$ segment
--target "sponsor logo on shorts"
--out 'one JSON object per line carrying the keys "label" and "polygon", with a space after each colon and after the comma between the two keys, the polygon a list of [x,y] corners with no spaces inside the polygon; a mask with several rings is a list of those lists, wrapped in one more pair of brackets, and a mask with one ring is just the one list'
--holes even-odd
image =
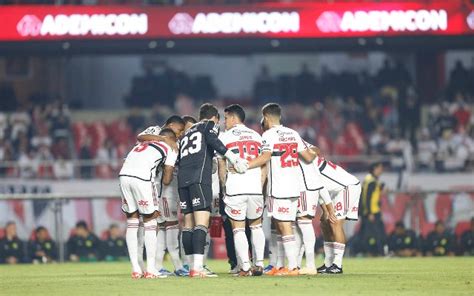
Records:
{"label": "sponsor logo on shorts", "polygon": [[185,202],[180,202],[180,208],[182,209],[186,209],[187,205],[187,203]]}
{"label": "sponsor logo on shorts", "polygon": [[278,213],[289,213],[289,208],[285,207],[279,207],[278,209]]}
{"label": "sponsor logo on shorts", "polygon": [[263,211],[263,207],[257,207],[256,212],[257,214],[262,212]]}
{"label": "sponsor logo on shorts", "polygon": [[138,203],[138,205],[144,207],[148,207],[148,201],[144,200],[139,200]]}
{"label": "sponsor logo on shorts", "polygon": [[353,207],[352,210],[352,212],[358,212],[358,207]]}
{"label": "sponsor logo on shorts", "polygon": [[201,200],[199,199],[201,198],[195,197],[197,198],[193,198],[192,201],[192,205],[195,206],[199,205]]}
{"label": "sponsor logo on shorts", "polygon": [[241,210],[232,209],[231,212],[232,215],[240,215],[241,214]]}
{"label": "sponsor logo on shorts", "polygon": [[342,216],[341,213],[339,213],[335,216],[339,217]]}

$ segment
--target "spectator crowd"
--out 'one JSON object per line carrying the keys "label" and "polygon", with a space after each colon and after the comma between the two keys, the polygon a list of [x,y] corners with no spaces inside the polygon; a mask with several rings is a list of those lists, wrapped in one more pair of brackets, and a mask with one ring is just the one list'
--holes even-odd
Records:
{"label": "spectator crowd", "polygon": [[[268,68],[264,66],[255,81],[253,100],[217,99],[212,80],[207,76],[191,77],[164,64],[155,68],[147,66],[144,74],[133,79],[130,93],[125,100],[130,103],[128,117],[117,117],[112,123],[99,120],[91,122],[71,121],[71,110],[59,100],[51,101],[42,98],[32,97],[28,106],[20,106],[12,112],[0,112],[0,177],[45,178],[69,179],[75,177],[90,178],[94,177],[109,178],[114,177],[126,152],[134,142],[136,134],[148,126],[160,124],[171,114],[194,114],[199,101],[212,100],[220,106],[237,101],[245,106],[248,116],[246,123],[259,131],[259,108],[265,101],[274,100],[284,105],[284,123],[297,131],[310,142],[317,144],[326,155],[331,155],[333,159],[353,172],[367,167],[363,160],[377,156],[384,159],[386,167],[396,171],[402,170],[435,172],[471,171],[473,167],[474,149],[473,83],[469,83],[474,75],[474,69],[467,70],[459,62],[453,70],[442,97],[422,103],[410,76],[402,63],[387,62],[373,77],[366,72],[356,73],[333,73],[324,68],[319,76],[313,73],[307,65],[302,65],[301,72],[296,75],[271,76]],[[14,91],[3,85],[0,89],[0,101],[3,97],[14,98]],[[75,165],[76,160],[82,160],[80,167]]]}
{"label": "spectator crowd", "polygon": [[[102,233],[100,238],[90,230],[86,222],[80,220],[71,231],[70,236],[65,246],[66,255],[66,260],[73,262],[113,261],[128,260],[126,244],[125,239],[120,228],[115,224],[110,225],[109,229]],[[8,222],[4,229],[0,229],[0,263],[10,264],[25,263],[47,263],[54,262],[59,260],[57,243],[52,239],[47,229],[42,226],[37,227],[32,233],[27,242],[19,238],[16,231],[16,224],[13,222]]]}

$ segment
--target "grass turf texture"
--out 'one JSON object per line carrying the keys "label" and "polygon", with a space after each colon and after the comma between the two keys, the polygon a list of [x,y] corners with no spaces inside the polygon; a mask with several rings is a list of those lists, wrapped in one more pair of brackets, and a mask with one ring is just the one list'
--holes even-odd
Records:
{"label": "grass turf texture", "polygon": [[0,266],[0,295],[153,295],[187,295],[191,296],[204,295],[303,295],[323,293],[325,295],[432,295],[473,295],[474,287],[474,257],[463,257],[459,258],[393,258],[389,259],[379,258],[344,259],[344,275],[326,275],[289,277],[274,277],[268,276],[244,278],[236,278],[227,274],[228,266],[225,261],[209,261],[209,267],[219,274],[218,278],[197,279],[170,277],[166,279],[134,280],[130,279],[130,267],[128,263],[75,263],[44,265],[34,265]]}

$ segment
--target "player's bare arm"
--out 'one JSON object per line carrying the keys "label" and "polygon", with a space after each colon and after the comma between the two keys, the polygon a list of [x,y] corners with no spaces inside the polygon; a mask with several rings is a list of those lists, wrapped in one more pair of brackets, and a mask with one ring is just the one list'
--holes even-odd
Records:
{"label": "player's bare arm", "polygon": [[316,158],[317,154],[312,150],[308,148],[299,153],[300,157],[306,162],[309,163],[313,161]]}
{"label": "player's bare arm", "polygon": [[165,165],[163,167],[163,173],[162,182],[164,185],[168,185],[171,183],[173,176],[174,167],[173,166]]}
{"label": "player's bare arm", "polygon": [[271,159],[272,153],[268,151],[264,151],[266,152],[262,152],[258,157],[254,159],[249,162],[249,169],[255,168],[264,166]]}

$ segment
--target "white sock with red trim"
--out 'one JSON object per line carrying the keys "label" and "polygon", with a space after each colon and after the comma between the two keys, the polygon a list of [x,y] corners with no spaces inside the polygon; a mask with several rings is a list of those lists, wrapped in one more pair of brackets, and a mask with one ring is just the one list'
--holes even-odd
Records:
{"label": "white sock with red trim", "polygon": [[135,218],[127,219],[126,242],[130,260],[132,265],[132,272],[142,273],[143,272],[139,264],[138,257],[138,235],[139,219]]}
{"label": "white sock with red trim", "polygon": [[157,229],[157,222],[155,218],[147,222],[144,222],[145,233],[144,237],[146,254],[147,258],[147,272],[154,274],[158,273],[155,267],[155,263],[157,246],[157,239],[156,235]]}

